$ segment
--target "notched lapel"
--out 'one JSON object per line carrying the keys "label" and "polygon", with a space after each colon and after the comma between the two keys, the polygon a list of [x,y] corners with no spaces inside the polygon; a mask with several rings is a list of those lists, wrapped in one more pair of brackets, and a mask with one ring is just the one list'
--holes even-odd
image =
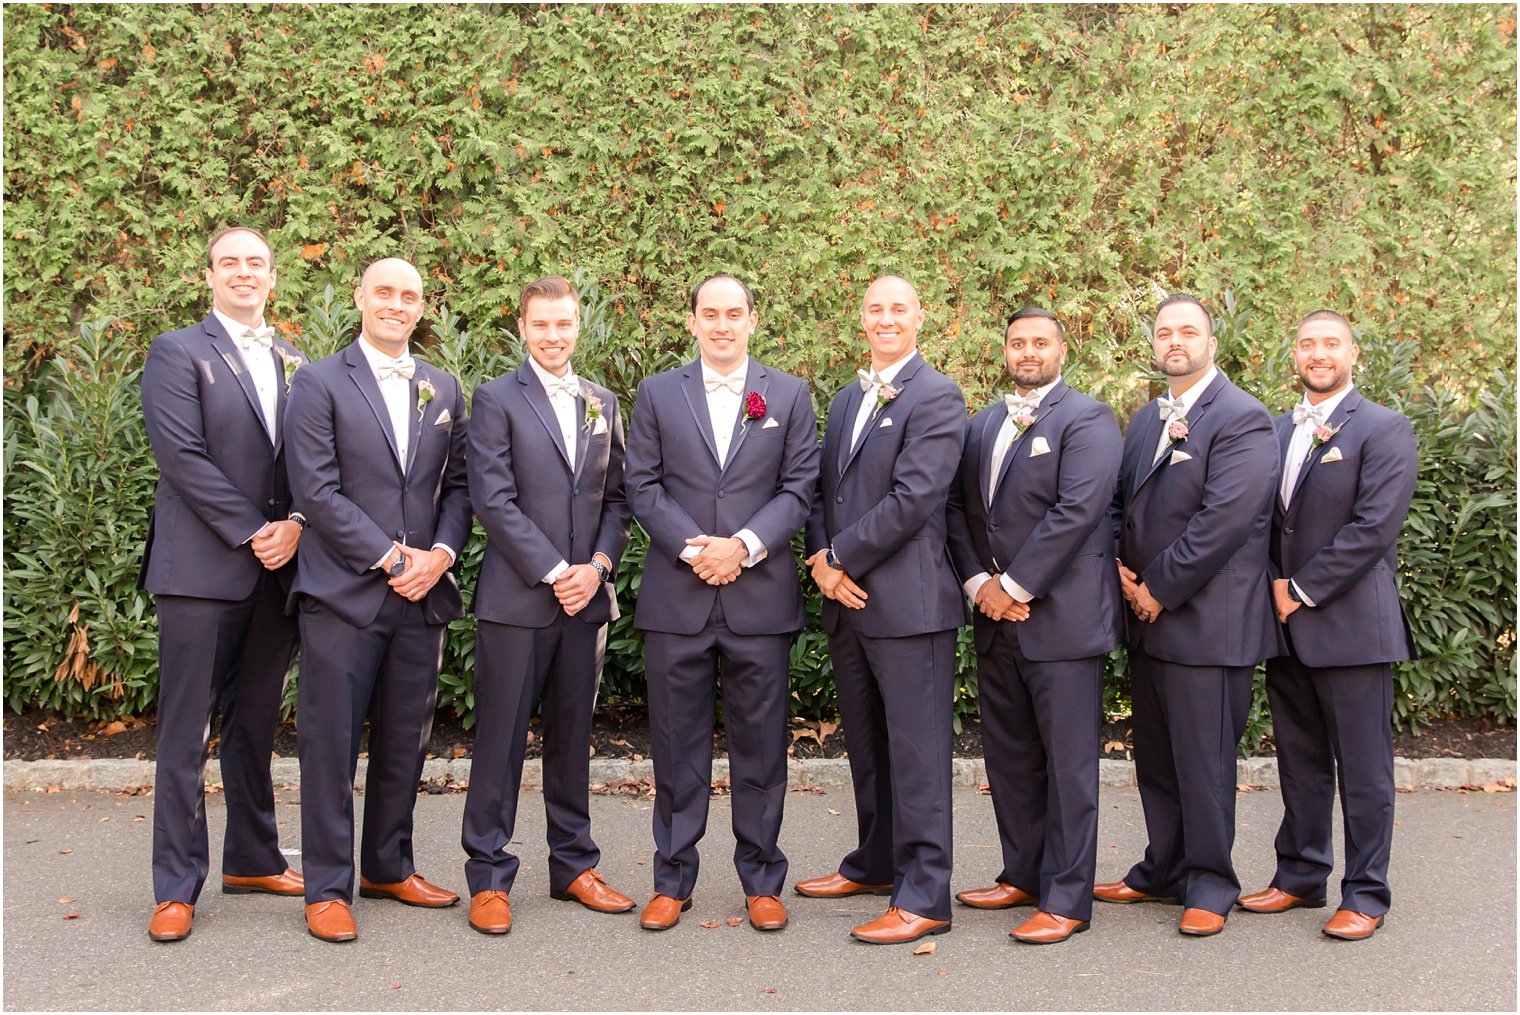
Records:
{"label": "notched lapel", "polygon": [[397,440],[392,427],[389,413],[373,372],[363,354],[358,348],[357,340],[345,351],[345,360],[349,368],[350,376],[369,405],[389,446],[391,462],[401,471]]}
{"label": "notched lapel", "polygon": [[[212,346],[228,366],[254,414],[259,427],[274,447],[276,438],[270,436],[265,421],[261,404],[249,370],[235,341],[227,334],[215,317],[211,315],[203,323],[203,329],[210,339]],[[277,434],[280,401],[277,393],[277,415],[276,426]],[[282,377],[277,367],[277,380]]]}
{"label": "notched lapel", "polygon": [[517,379],[522,386],[524,397],[547,431],[554,447],[558,450],[562,460],[568,469],[574,470],[569,451],[565,446],[556,414],[546,392],[526,360],[516,372]]}
{"label": "notched lapel", "polygon": [[1312,469],[1316,464],[1320,463],[1333,446],[1332,442],[1350,421],[1352,414],[1361,401],[1358,391],[1351,391],[1325,423],[1337,432],[1331,440],[1311,449],[1295,480],[1289,503],[1290,507],[1298,503],[1298,494]]}

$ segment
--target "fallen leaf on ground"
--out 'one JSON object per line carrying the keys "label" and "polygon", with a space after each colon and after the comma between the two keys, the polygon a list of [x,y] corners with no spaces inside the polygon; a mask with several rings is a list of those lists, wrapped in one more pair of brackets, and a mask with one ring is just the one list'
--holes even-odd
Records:
{"label": "fallen leaf on ground", "polygon": [[610,743],[616,746],[627,747],[631,746],[627,740],[623,739],[612,739]]}
{"label": "fallen leaf on ground", "polygon": [[912,955],[931,955],[935,954],[937,947],[936,942],[930,941],[921,944],[913,950]]}
{"label": "fallen leaf on ground", "polygon": [[717,928],[720,924],[716,921],[703,921],[698,925],[703,928],[710,929]]}
{"label": "fallen leaf on ground", "polygon": [[729,927],[738,927],[743,922],[741,917],[731,917],[727,918],[726,922]]}
{"label": "fallen leaf on ground", "polygon": [[126,731],[127,727],[124,723],[119,721],[113,721],[106,725],[103,731],[107,736],[115,735]]}
{"label": "fallen leaf on ground", "polygon": [[74,852],[73,848],[67,847],[63,847],[58,850],[58,854],[70,854]]}
{"label": "fallen leaf on ground", "polygon": [[841,812],[837,810],[832,808],[828,808],[828,813],[831,815],[838,816]]}
{"label": "fallen leaf on ground", "polygon": [[58,899],[58,904],[68,904],[73,903],[77,901],[74,897],[64,897]]}
{"label": "fallen leaf on ground", "polygon": [[66,920],[71,920],[78,919],[81,914],[77,913],[70,913],[66,914],[63,914],[62,918]]}
{"label": "fallen leaf on ground", "polygon": [[766,987],[768,988],[763,988],[762,992],[768,994],[773,994],[777,993],[777,988],[773,987]]}
{"label": "fallen leaf on ground", "polygon": [[467,753],[467,749],[461,745],[455,745],[451,751],[451,758],[458,759],[465,757]]}
{"label": "fallen leaf on ground", "polygon": [[1121,741],[1113,740],[1105,743],[1104,748],[1105,753],[1110,753],[1124,750],[1126,745]]}

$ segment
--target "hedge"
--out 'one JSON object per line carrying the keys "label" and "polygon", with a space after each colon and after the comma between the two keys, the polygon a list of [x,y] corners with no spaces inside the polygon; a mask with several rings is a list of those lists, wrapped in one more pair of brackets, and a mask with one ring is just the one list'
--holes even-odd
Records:
{"label": "hedge", "polygon": [[[1062,314],[1074,337],[1068,378],[1127,416],[1156,389],[1144,340],[1144,313],[1162,290],[1189,289],[1217,307],[1225,369],[1276,410],[1292,401],[1284,342],[1294,320],[1321,305],[1346,311],[1361,326],[1368,392],[1411,413],[1421,443],[1422,477],[1403,544],[1405,598],[1427,658],[1399,670],[1399,721],[1440,714],[1514,716],[1515,18],[1505,6],[593,6],[260,7],[49,4],[6,9],[5,146],[5,699],[103,718],[153,706],[153,611],[132,585],[154,472],[136,409],[136,373],[151,335],[204,315],[203,241],[224,222],[254,224],[271,234],[281,278],[269,319],[315,355],[352,335],[347,295],[365,261],[396,252],[422,266],[436,310],[419,345],[471,385],[515,365],[522,353],[509,332],[517,288],[539,273],[580,271],[592,300],[580,369],[630,398],[638,380],[690,355],[682,320],[686,286],[718,267],[754,281],[761,302],[754,354],[808,378],[821,405],[862,359],[855,303],[874,273],[897,270],[917,281],[930,315],[925,351],[982,406],[1003,383],[993,346],[1008,311],[1033,300]],[[822,636],[811,626],[794,647],[794,710],[827,716],[833,699]],[[624,619],[611,632],[605,691],[635,697],[643,681],[637,635]],[[468,715],[471,625],[461,621],[449,637],[440,699]],[[957,708],[974,712],[974,674],[963,657]],[[1109,703],[1124,706],[1123,658],[1115,658]],[[625,608],[637,593],[637,567],[623,568]]]}

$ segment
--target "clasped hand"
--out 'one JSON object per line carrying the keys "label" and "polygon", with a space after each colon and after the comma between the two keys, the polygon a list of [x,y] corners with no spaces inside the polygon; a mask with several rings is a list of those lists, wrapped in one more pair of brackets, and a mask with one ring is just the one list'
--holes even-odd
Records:
{"label": "clasped hand", "polygon": [[451,567],[454,560],[445,549],[422,550],[401,544],[396,545],[406,555],[407,565],[402,574],[389,579],[388,584],[398,594],[413,602],[421,600]]}
{"label": "clasped hand", "polygon": [[827,549],[816,552],[804,562],[811,568],[812,578],[824,596],[852,609],[863,609],[869,596],[844,570],[832,567],[827,562]]}
{"label": "clasped hand", "polygon": [[258,560],[267,570],[276,570],[286,565],[294,558],[302,531],[300,525],[293,521],[283,520],[269,523],[260,533],[252,538],[249,545]]}
{"label": "clasped hand", "polygon": [[1164,610],[1164,606],[1150,594],[1145,584],[1139,581],[1137,574],[1116,559],[1120,577],[1123,596],[1138,619],[1152,624]]}
{"label": "clasped hand", "polygon": [[1002,586],[998,577],[994,576],[980,585],[973,603],[982,614],[994,620],[1005,620],[1015,622],[1026,620],[1030,614],[1030,604],[1017,602]]}
{"label": "clasped hand", "polygon": [[574,616],[586,607],[601,585],[600,576],[594,566],[588,563],[569,566],[558,576],[552,584],[556,598],[568,616]]}
{"label": "clasped hand", "polygon": [[687,546],[700,548],[698,555],[690,560],[690,565],[699,578],[708,584],[717,586],[729,584],[739,577],[743,563],[749,556],[749,550],[743,540],[736,537],[719,537],[703,535],[685,540]]}

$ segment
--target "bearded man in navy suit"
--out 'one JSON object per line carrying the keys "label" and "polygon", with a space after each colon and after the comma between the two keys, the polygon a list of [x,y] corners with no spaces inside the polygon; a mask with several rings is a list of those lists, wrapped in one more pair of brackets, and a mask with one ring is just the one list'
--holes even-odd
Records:
{"label": "bearded man in navy suit", "polygon": [[1011,315],[1002,350],[1016,393],[1006,395],[972,419],[948,514],[951,551],[966,594],[973,601],[978,667],[978,689],[987,771],[1002,849],[1003,867],[994,887],[958,892],[958,902],[977,909],[1038,908],[1010,936],[1030,944],[1057,943],[1089,928],[1096,859],[1104,656],[1118,644],[1120,593],[1107,514],[1119,468],[1122,437],[1109,407],[1068,387],[1060,375],[1068,350],[1063,326],[1050,312],[1029,306]]}
{"label": "bearded man in navy suit", "polygon": [[630,513],[624,493],[624,437],[614,393],[576,376],[570,364],[579,333],[579,295],[567,279],[554,275],[531,282],[521,291],[518,326],[529,355],[516,371],[482,385],[474,392],[469,435],[468,469],[471,505],[489,537],[472,606],[478,621],[475,675],[475,745],[462,834],[471,900],[469,925],[481,933],[506,934],[513,926],[509,897],[520,863],[511,850],[529,721],[536,707],[542,712],[543,792],[547,818],[550,895],[606,914],[631,910],[635,902],[608,886],[595,869],[601,854],[592,838],[588,797],[590,740],[598,670],[607,624],[618,616],[611,581],[629,535]]}
{"label": "bearded man in navy suit", "polygon": [[950,930],[952,704],[956,630],[966,622],[966,608],[947,548],[946,505],[965,439],[966,405],[958,386],[925,362],[916,345],[926,317],[912,284],[897,276],[883,276],[871,284],[862,300],[861,321],[870,349],[871,365],[833,399],[823,446],[821,479],[806,533],[807,563],[824,598],[823,611],[854,787],[860,845],[844,857],[835,873],[796,882],[797,893],[826,899],[865,893],[892,896],[887,913],[851,931],[853,938],[874,944],[904,943]]}
{"label": "bearded man in navy suit", "polygon": [[360,875],[361,895],[432,908],[454,905],[459,896],[423,880],[413,863],[413,809],[431,727],[446,624],[464,614],[453,566],[471,531],[465,464],[467,407],[457,378],[409,354],[409,340],[425,306],[421,276],[409,262],[391,257],[369,265],[354,295],[363,322],[360,336],[345,349],[296,372],[287,417],[292,498],[308,519],[299,575],[293,587],[305,649],[299,683],[299,748],[307,931],[323,941],[352,941],[358,934],[352,915],[354,823],[352,788],[364,721],[370,724]]}
{"label": "bearded man in navy suit", "polygon": [[751,290],[734,276],[719,274],[693,288],[686,324],[701,350],[697,361],[645,380],[639,387],[628,438],[626,485],[634,514],[651,538],[634,621],[644,633],[656,795],[653,821],[655,893],[640,916],[642,928],[668,930],[689,907],[699,865],[697,845],[705,832],[710,788],[715,685],[721,677],[738,870],[750,924],[760,931],[781,930],[789,919],[779,896],[788,866],[778,842],[785,793],[790,646],[806,620],[791,540],[805,522],[818,472],[816,421],[806,383],[747,356],[747,342],[759,322]]}
{"label": "bearded man in navy suit", "polygon": [[1132,687],[1135,765],[1149,840],[1144,857],[1118,882],[1095,885],[1094,894],[1101,901],[1121,903],[1180,898],[1185,907],[1177,929],[1186,936],[1219,934],[1240,890],[1231,859],[1236,795],[1235,751],[1247,721],[1255,663],[1278,653],[1279,638],[1268,586],[1268,532],[1278,472],[1278,454],[1270,417],[1261,403],[1234,385],[1213,363],[1217,347],[1208,310],[1190,294],[1172,294],[1157,306],[1151,348],[1170,390],[1135,413],[1126,436],[1113,518],[1123,593],[1132,610],[1125,623]]}
{"label": "bearded man in navy suit", "polygon": [[1411,503],[1417,472],[1416,443],[1407,417],[1361,397],[1351,380],[1359,354],[1348,320],[1326,309],[1309,315],[1297,329],[1292,357],[1305,394],[1300,404],[1275,420],[1283,472],[1271,528],[1272,592],[1288,651],[1267,663],[1267,684],[1285,813],[1276,838],[1277,870],[1268,889],[1240,897],[1241,908],[1264,913],[1322,907],[1333,861],[1332,814],[1338,783],[1344,820],[1345,866],[1338,909],[1321,931],[1340,940],[1365,940],[1382,925],[1392,897],[1387,878],[1395,799],[1390,714],[1393,694],[1392,663],[1417,657],[1397,589],[1397,539]]}
{"label": "bearded man in navy suit", "polygon": [[193,910],[210,867],[203,790],[211,720],[221,712],[221,769],[227,807],[222,886],[224,893],[302,894],[302,875],[289,870],[279,847],[269,763],[286,680],[297,644],[296,624],[284,609],[304,520],[291,510],[282,421],[289,374],[306,360],[264,322],[265,305],[277,278],[271,249],[261,232],[234,226],[215,235],[207,247],[205,278],[212,294],[212,313],[197,325],[159,335],[150,347],[142,381],[143,416],[160,474],[139,583],[157,599],[160,672],[153,838],[153,882],[157,904],[148,929],[154,941],[176,941],[190,935]]}

